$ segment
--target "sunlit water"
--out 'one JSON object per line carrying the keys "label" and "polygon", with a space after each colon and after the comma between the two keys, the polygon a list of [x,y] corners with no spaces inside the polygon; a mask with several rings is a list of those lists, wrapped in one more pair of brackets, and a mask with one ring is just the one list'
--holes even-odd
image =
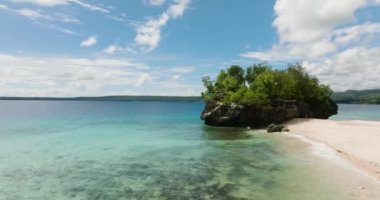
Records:
{"label": "sunlit water", "polygon": [[241,129],[215,128],[204,126],[199,116],[204,104],[199,102],[101,102],[61,101],[0,101],[0,200],[12,200],[109,199],[192,199],[196,200],[207,199],[258,199],[262,200],[271,199],[291,200],[304,199],[322,200],[329,199],[355,199],[356,184],[363,180],[358,177],[347,182],[339,179],[352,172],[339,170],[339,173],[329,171],[332,164],[321,164],[321,160],[310,154],[307,146],[295,139],[268,134],[258,131],[249,131]]}

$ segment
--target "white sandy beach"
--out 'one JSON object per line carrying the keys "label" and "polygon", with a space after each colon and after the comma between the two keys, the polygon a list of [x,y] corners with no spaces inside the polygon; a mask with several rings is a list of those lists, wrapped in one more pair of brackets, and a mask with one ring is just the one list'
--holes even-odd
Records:
{"label": "white sandy beach", "polygon": [[295,119],[285,124],[290,130],[290,134],[297,135],[316,142],[322,143],[336,150],[337,154],[346,159],[359,169],[380,181],[380,122],[364,121],[335,121],[329,120],[307,119]]}

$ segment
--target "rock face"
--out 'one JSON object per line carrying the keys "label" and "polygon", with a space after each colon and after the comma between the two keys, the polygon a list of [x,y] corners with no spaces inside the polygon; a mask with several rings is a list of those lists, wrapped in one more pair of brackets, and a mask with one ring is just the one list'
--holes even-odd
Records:
{"label": "rock face", "polygon": [[338,107],[335,102],[331,101],[328,105],[318,106],[312,106],[294,101],[278,101],[272,105],[267,107],[244,106],[233,104],[224,104],[220,102],[212,101],[206,103],[206,105],[201,115],[201,119],[204,120],[205,124],[212,126],[243,127],[261,128],[273,123],[279,124],[294,118],[311,118],[326,119],[331,116],[337,114]]}

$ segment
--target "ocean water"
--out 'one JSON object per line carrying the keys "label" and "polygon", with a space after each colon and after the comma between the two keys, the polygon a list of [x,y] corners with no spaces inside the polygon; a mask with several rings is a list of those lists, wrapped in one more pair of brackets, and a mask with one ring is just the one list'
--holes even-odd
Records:
{"label": "ocean water", "polygon": [[265,133],[261,131],[248,131],[243,129],[206,127],[198,117],[204,105],[199,102],[118,102],[96,101],[0,101],[0,200],[30,200],[97,199],[101,200],[126,199],[192,199],[196,200],[207,199],[258,199],[262,200],[279,199],[284,200],[311,199],[315,200],[336,199],[355,199],[356,184],[364,181],[359,176],[355,179],[350,176],[350,181],[341,181],[342,177],[352,172],[341,170],[337,173],[329,170],[333,164],[322,164],[321,160],[308,153],[308,147],[295,139]]}
{"label": "ocean water", "polygon": [[338,115],[332,116],[331,119],[336,120],[363,120],[380,121],[380,105],[376,105],[358,104],[339,104],[338,107],[339,105]]}

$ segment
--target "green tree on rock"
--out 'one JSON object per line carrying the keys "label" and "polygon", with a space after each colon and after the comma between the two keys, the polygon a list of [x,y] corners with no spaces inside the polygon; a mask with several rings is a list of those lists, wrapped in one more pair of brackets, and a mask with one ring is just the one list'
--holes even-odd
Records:
{"label": "green tree on rock", "polygon": [[314,112],[322,112],[326,109],[330,109],[332,91],[328,86],[320,84],[317,78],[308,74],[300,64],[289,65],[286,69],[280,70],[272,68],[267,62],[256,64],[249,67],[245,70],[239,66],[234,65],[226,70],[222,70],[213,82],[209,77],[203,78],[203,83],[206,89],[201,95],[206,102],[211,101],[216,101],[226,103],[233,103],[245,106],[253,106],[260,107],[271,106],[280,100],[285,101],[290,100],[304,103],[312,108],[319,107]]}

